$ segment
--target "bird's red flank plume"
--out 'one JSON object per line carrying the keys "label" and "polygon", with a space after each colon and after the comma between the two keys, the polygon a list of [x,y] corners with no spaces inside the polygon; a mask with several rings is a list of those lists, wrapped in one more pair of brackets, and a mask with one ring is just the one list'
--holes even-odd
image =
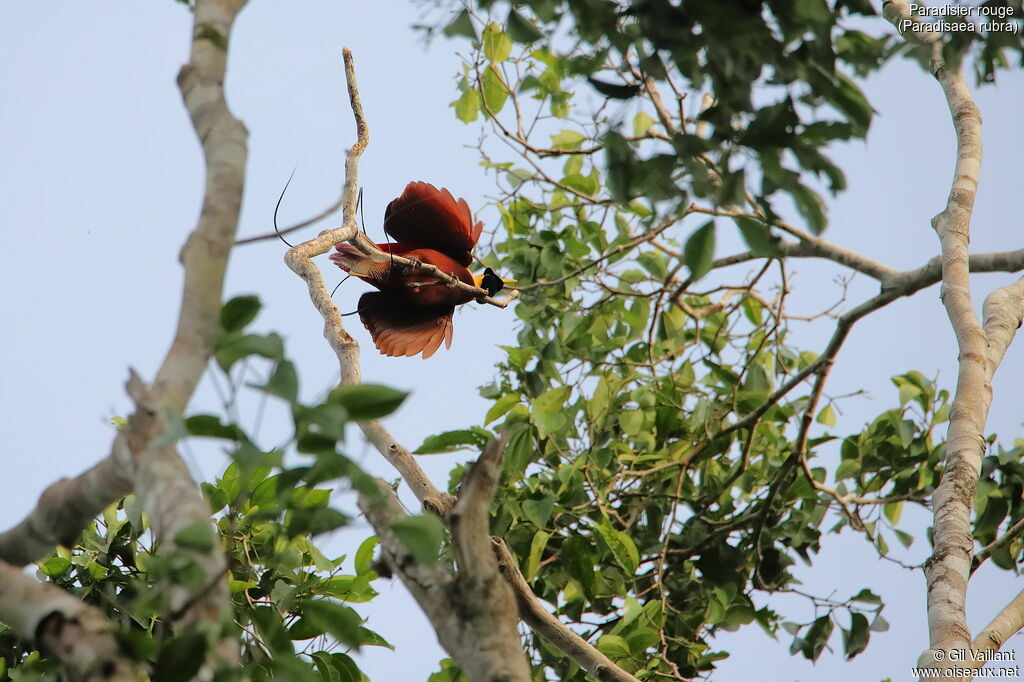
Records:
{"label": "bird's red flank plume", "polygon": [[[358,309],[360,318],[380,352],[388,356],[431,356],[443,342],[450,349],[452,338],[454,308],[474,299],[471,293],[451,286],[426,273],[395,264],[386,255],[370,257],[347,243],[340,243],[330,258],[342,269],[376,287],[379,291],[364,294],[360,299]],[[435,266],[445,273],[471,286],[478,286],[468,267],[472,262],[472,252],[481,234],[482,222],[473,222],[469,207],[464,199],[455,199],[447,189],[439,189],[425,182],[410,182],[400,196],[391,202],[385,211],[384,230],[396,242],[376,245],[386,254],[394,254]]]}

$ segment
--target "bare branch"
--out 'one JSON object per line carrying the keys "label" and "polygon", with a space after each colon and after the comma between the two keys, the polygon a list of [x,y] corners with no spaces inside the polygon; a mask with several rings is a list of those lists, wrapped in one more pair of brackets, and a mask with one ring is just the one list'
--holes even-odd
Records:
{"label": "bare branch", "polygon": [[999,366],[1008,347],[1024,320],[1024,277],[1012,284],[993,291],[986,299],[983,305],[984,330],[988,345],[988,375],[990,380]]}
{"label": "bare branch", "polygon": [[[981,118],[965,80],[959,70],[948,68],[942,57],[942,43],[939,36],[933,35],[916,37],[932,45],[931,71],[943,89],[955,128],[957,152],[952,184],[945,209],[933,218],[932,223],[941,243],[942,282],[940,297],[946,309],[957,340],[959,355],[957,385],[951,406],[946,448],[945,471],[933,498],[934,528],[934,552],[925,565],[930,647],[921,658],[937,660],[930,652],[968,648],[971,642],[965,611],[967,586],[974,543],[971,535],[970,518],[985,445],[983,431],[991,400],[990,373],[988,369],[988,339],[974,309],[970,290],[968,249],[970,224],[981,165]],[[895,25],[912,17],[908,0],[894,0],[883,3],[886,18]]]}
{"label": "bare branch", "polygon": [[234,20],[246,0],[203,0],[196,3],[191,58],[178,74],[178,84],[198,138],[202,145],[206,164],[206,177],[203,204],[198,224],[184,245],[180,257],[185,270],[183,293],[175,338],[152,385],[160,403],[179,413],[183,411],[203,373],[213,349],[213,338],[218,326],[225,269],[237,228],[245,177],[247,150],[247,130],[228,108],[223,87],[227,57],[226,47]]}
{"label": "bare branch", "polygon": [[499,680],[510,682],[530,682],[530,671],[518,634],[511,590],[498,573],[497,562],[490,550],[487,532],[490,506],[503,447],[493,442],[466,476],[463,495],[453,511],[452,533],[453,551],[458,558],[458,571],[454,574],[438,564],[428,565],[418,563],[391,528],[406,516],[392,490],[382,482],[378,482],[382,496],[375,501],[360,495],[359,505],[378,535],[384,558],[393,572],[401,578],[431,622],[442,645],[472,682]]}
{"label": "bare branch", "polygon": [[516,565],[515,560],[502,538],[491,537],[492,548],[503,576],[512,589],[518,606],[519,617],[539,636],[563,652],[581,667],[601,682],[638,682],[637,678],[624,671],[606,656],[575,632],[563,624],[542,606]]}
{"label": "bare branch", "polygon": [[9,626],[25,639],[34,641],[42,653],[60,663],[69,679],[85,681],[134,682],[144,678],[144,673],[134,662],[124,656],[111,630],[110,622],[101,611],[82,602],[54,585],[41,582],[6,563],[0,562],[0,621]]}

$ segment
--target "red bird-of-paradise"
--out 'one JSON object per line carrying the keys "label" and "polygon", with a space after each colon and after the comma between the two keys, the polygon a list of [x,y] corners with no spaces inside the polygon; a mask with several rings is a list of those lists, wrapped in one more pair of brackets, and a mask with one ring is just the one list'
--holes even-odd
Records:
{"label": "red bird-of-paradise", "polygon": [[[413,356],[422,353],[424,359],[433,355],[443,341],[449,349],[452,341],[454,308],[475,299],[472,293],[450,286],[428,273],[394,263],[386,257],[372,258],[348,243],[338,243],[330,257],[340,268],[376,287],[379,291],[362,294],[358,303],[358,313],[379,351],[387,356]],[[482,222],[473,223],[469,207],[464,199],[455,200],[447,188],[439,190],[426,182],[410,182],[400,197],[389,203],[385,212],[384,229],[396,242],[376,245],[381,251],[435,266],[445,273],[469,285],[484,288],[492,295],[513,280],[502,280],[489,269],[475,277],[467,268],[472,262],[472,252],[481,234]]]}

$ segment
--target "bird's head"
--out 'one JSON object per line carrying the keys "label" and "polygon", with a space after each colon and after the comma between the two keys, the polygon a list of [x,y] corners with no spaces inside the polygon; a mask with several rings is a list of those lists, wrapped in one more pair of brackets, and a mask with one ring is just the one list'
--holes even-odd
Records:
{"label": "bird's head", "polygon": [[476,286],[487,291],[489,296],[493,296],[502,290],[506,284],[516,283],[516,279],[504,279],[497,275],[492,269],[488,267],[480,274],[472,276]]}

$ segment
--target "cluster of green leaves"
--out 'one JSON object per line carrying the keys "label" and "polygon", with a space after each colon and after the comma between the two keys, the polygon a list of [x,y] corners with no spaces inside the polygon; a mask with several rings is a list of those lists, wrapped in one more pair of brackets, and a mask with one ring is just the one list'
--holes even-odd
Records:
{"label": "cluster of green leaves", "polygon": [[[609,120],[593,141],[606,152],[610,196],[622,204],[636,197],[685,203],[687,195],[714,200],[719,205],[743,204],[748,190],[769,220],[777,217],[771,205],[781,193],[789,196],[813,232],[820,232],[827,224],[822,202],[805,173],[816,175],[835,193],[845,187],[844,173],[821,152],[828,143],[864,137],[874,112],[850,74],[865,75],[878,68],[901,44],[887,30],[877,38],[849,25],[851,15],[875,16],[870,1],[747,2],[723,4],[714,0],[680,3],[661,0],[626,2],[619,0],[534,0],[510,5],[484,0],[461,12],[445,29],[445,34],[478,38],[471,9],[505,17],[504,31],[498,23],[488,23],[479,37],[481,61],[466,67],[454,109],[462,121],[499,116],[512,93],[545,101],[548,116],[570,120],[589,92],[601,101],[641,102],[651,97],[647,83],[685,93],[699,103],[701,92],[713,93],[714,102],[680,119],[675,110],[648,108],[631,122]],[[571,149],[589,136],[571,129],[553,143],[556,149]],[[532,63],[510,60],[516,43],[526,46]],[[550,37],[568,22],[570,39],[560,41]],[[584,180],[579,192],[595,195]]]}
{"label": "cluster of green leaves", "polygon": [[[221,443],[230,462],[219,478],[201,484],[217,534],[208,523],[187,527],[174,538],[178,553],[155,548],[146,520],[134,495],[108,510],[73,549],[60,548],[38,565],[41,575],[109,614],[126,652],[152,664],[156,681],[191,680],[219,632],[193,630],[171,633],[165,623],[168,591],[178,585],[199,592],[207,589],[202,572],[188,554],[225,551],[229,568],[228,585],[234,610],[232,621],[221,625],[242,643],[243,667],[218,672],[218,679],[289,680],[312,682],[363,682],[367,679],[348,652],[364,646],[390,646],[384,638],[368,628],[353,606],[375,598],[374,536],[363,542],[349,562],[345,556],[329,557],[314,543],[314,537],[345,525],[349,518],[332,506],[333,486],[339,482],[368,496],[380,495],[376,484],[340,451],[349,422],[383,416],[398,408],[406,394],[385,387],[369,385],[336,388],[319,405],[300,402],[297,374],[279,335],[255,333],[249,329],[261,306],[255,297],[246,296],[227,301],[222,310],[214,355],[233,396],[242,388],[239,384],[261,364],[270,368],[268,380],[247,386],[268,398],[285,401],[292,413],[294,432],[277,448],[263,448],[240,426],[234,406],[226,404],[225,415],[197,414],[176,423],[162,439],[204,438]],[[5,630],[0,635],[0,680],[31,680],[54,668]],[[398,531],[411,547],[436,561],[439,539],[414,517]]]}
{"label": "cluster of green leaves", "polygon": [[[855,527],[886,557],[888,536],[907,546],[914,539],[899,524],[903,504],[922,502],[937,482],[940,451],[931,431],[948,418],[948,396],[915,371],[896,378],[901,407],[885,412],[854,437],[836,438],[836,409],[825,403],[806,444],[797,441],[810,392],[804,383],[779,396],[776,391],[818,358],[792,346],[785,308],[784,275],[771,225],[779,219],[772,204],[786,194],[812,233],[824,230],[826,219],[816,185],[840,192],[846,180],[823,152],[826,144],[865,136],[873,111],[853,79],[878,69],[901,45],[868,2],[717,2],[525,0],[511,4],[480,0],[459,11],[443,32],[473,39],[475,52],[463,71],[454,113],[467,124],[482,117],[521,158],[515,163],[483,147],[484,161],[505,189],[501,229],[485,262],[524,284],[515,312],[522,325],[494,380],[481,394],[494,402],[482,425],[509,431],[505,484],[498,492],[492,531],[505,538],[536,593],[616,662],[642,679],[705,673],[728,653],[714,650],[708,636],[756,623],[773,636],[792,634],[791,651],[814,660],[838,634],[848,659],[864,650],[872,633],[887,629],[879,598],[866,587],[843,603],[811,598],[815,616],[797,623],[758,603],[756,594],[792,589],[794,562],[813,563],[822,533]],[[718,223],[691,219],[746,204],[750,213],[733,219],[749,250],[750,274],[712,273]],[[580,669],[542,641],[532,639],[533,662],[565,681],[586,679]],[[428,438],[423,452],[481,446],[488,431],[477,426]],[[992,530],[1018,513],[998,499],[984,506]],[[831,474],[835,491],[888,503],[841,505],[823,489]],[[1000,466],[987,459],[994,486],[1008,475],[1011,456]],[[709,107],[692,106],[706,91],[715,95]],[[882,38],[861,31],[872,20]]]}

